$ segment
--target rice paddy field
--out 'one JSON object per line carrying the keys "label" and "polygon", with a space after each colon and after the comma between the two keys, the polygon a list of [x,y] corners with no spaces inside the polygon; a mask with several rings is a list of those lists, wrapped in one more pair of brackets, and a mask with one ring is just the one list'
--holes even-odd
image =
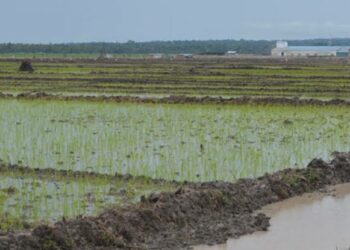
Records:
{"label": "rice paddy field", "polygon": [[[14,98],[0,99],[0,157],[2,165],[23,166],[32,171],[20,171],[8,167],[0,171],[0,230],[24,228],[42,222],[52,222],[81,215],[96,215],[107,207],[139,201],[140,197],[155,191],[172,190],[174,186],[171,181],[184,182],[227,181],[232,182],[240,178],[256,177],[282,169],[304,167],[314,157],[329,159],[332,151],[349,151],[350,121],[350,107],[338,105],[254,105],[172,104],[155,104],[49,100],[21,100]],[[271,60],[203,59],[181,61],[134,60],[117,59],[103,62],[90,59],[46,59],[32,59],[34,73],[18,72],[20,62],[16,59],[0,59],[0,92],[14,94],[37,91],[62,95],[115,95],[150,96],[154,97],[174,95],[238,97],[297,97],[321,99],[350,99],[350,64],[345,60],[295,60],[289,61]],[[116,176],[144,176],[138,179],[116,178]],[[94,175],[75,176],[80,172],[88,172]],[[52,173],[41,173],[40,170],[52,169]],[[64,175],[59,170],[67,170],[72,175]],[[153,179],[164,179],[155,183]]]}
{"label": "rice paddy field", "polygon": [[101,61],[90,59],[84,54],[83,59],[41,58],[32,59],[35,71],[31,74],[21,73],[17,70],[22,59],[0,59],[0,91],[5,92],[43,91],[53,93],[71,94],[72,93],[79,94],[138,95],[163,96],[169,95],[222,96],[226,97],[239,96],[270,96],[317,98],[349,98],[350,88],[350,65],[346,59],[296,59],[287,61],[280,59],[232,59],[204,58],[189,60],[150,60],[117,58],[112,60]]}

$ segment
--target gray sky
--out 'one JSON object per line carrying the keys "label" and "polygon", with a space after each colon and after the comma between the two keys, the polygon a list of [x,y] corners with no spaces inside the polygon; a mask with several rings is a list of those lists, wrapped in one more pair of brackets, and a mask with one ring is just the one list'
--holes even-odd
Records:
{"label": "gray sky", "polygon": [[0,0],[0,42],[23,42],[44,43],[106,41],[117,41],[121,42],[129,40],[141,41],[160,40],[219,39],[288,39],[346,37],[350,37],[350,0],[344,0],[29,0]]}

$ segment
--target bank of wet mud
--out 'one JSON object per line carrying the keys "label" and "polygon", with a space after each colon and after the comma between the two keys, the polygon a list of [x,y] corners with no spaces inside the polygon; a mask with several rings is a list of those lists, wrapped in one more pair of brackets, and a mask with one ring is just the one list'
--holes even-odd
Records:
{"label": "bank of wet mud", "polygon": [[140,182],[156,184],[167,184],[177,186],[180,184],[176,181],[171,181],[163,179],[150,178],[146,176],[134,176],[130,174],[123,174],[115,173],[114,175],[98,173],[97,172],[66,170],[62,169],[42,168],[34,168],[26,166],[15,164],[5,164],[0,158],[0,172],[3,174],[9,173],[23,175],[30,175],[42,178],[49,177],[63,178],[70,179],[102,179],[112,181],[119,181],[130,182],[128,181]]}
{"label": "bank of wet mud", "polygon": [[21,234],[9,234],[0,238],[0,249],[121,249],[187,249],[194,245],[224,243],[229,238],[234,238],[257,231],[263,231],[269,229],[269,217],[262,213],[255,213],[264,206],[306,193],[323,189],[327,186],[350,182],[350,153],[336,153],[332,161],[328,162],[318,159],[312,160],[306,169],[287,169],[255,179],[242,179],[234,183],[217,182],[201,183],[183,183],[173,192],[154,193],[147,197],[141,197],[141,201],[137,204],[123,206],[107,210],[96,217],[81,217],[70,220],[63,220],[53,225],[42,225],[37,227],[29,233]]}
{"label": "bank of wet mud", "polygon": [[50,100],[73,101],[109,102],[120,103],[133,103],[156,104],[207,104],[230,105],[242,105],[246,104],[263,105],[292,105],[299,106],[306,105],[327,106],[331,105],[344,106],[350,106],[350,101],[343,99],[336,99],[326,100],[310,98],[300,98],[296,97],[292,98],[282,97],[252,97],[248,96],[240,97],[226,97],[228,98],[221,97],[205,96],[201,97],[181,95],[175,95],[160,97],[124,96],[112,95],[97,95],[93,96],[81,95],[72,95],[54,94],[43,92],[28,92],[16,94],[6,93],[0,93],[0,99],[34,100]]}

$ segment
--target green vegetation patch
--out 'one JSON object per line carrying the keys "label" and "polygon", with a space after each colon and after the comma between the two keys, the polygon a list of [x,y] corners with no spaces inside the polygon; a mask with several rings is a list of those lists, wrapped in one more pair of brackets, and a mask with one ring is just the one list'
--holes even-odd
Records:
{"label": "green vegetation patch", "polygon": [[131,178],[123,179],[119,177],[90,174],[91,175],[80,175],[73,172],[69,175],[64,175],[58,171],[42,171],[38,170],[30,172],[30,169],[23,170],[9,169],[2,168],[0,175],[0,231],[5,231],[13,229],[21,229],[28,228],[40,223],[53,223],[64,218],[68,219],[81,215],[87,216],[92,215],[96,215],[108,207],[129,203],[138,202],[141,196],[146,195],[159,190],[166,191],[174,189],[172,183],[160,182],[155,183],[147,180],[147,178]]}
{"label": "green vegetation patch", "polygon": [[242,177],[251,177],[289,167],[303,167],[314,157],[328,158],[333,151],[347,151],[350,132],[348,107],[334,106],[321,107],[317,106],[268,106],[246,105],[232,106],[210,105],[179,105],[94,103],[70,101],[29,101],[1,100],[0,105],[0,126],[3,131],[0,141],[0,158],[6,162],[41,168],[47,168],[77,171],[87,171],[111,175],[120,174],[128,174],[182,181],[207,181],[220,180],[233,181]]}
{"label": "green vegetation patch", "polygon": [[53,59],[32,59],[32,64],[35,69],[34,73],[18,72],[21,61],[14,59],[0,59],[0,92],[18,93],[28,91],[42,91],[67,95],[74,93],[79,94],[89,93],[95,95],[160,95],[223,96],[227,97],[246,96],[255,96],[321,98],[341,98],[348,99],[350,95],[350,67],[346,61],[335,61],[323,59],[318,61],[309,59],[288,62],[277,60],[242,60],[221,60],[207,59],[183,61],[169,60],[114,59],[103,61],[88,59],[67,59],[57,57]]}

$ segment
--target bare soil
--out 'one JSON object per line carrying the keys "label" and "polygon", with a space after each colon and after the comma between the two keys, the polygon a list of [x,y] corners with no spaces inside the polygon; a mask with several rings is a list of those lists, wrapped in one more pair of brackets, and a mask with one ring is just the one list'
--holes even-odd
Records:
{"label": "bare soil", "polygon": [[78,171],[58,169],[46,168],[35,168],[13,164],[5,164],[0,158],[0,172],[3,173],[9,172],[10,173],[29,174],[34,175],[37,177],[44,178],[48,176],[53,176],[65,178],[94,178],[107,179],[113,181],[136,181],[152,183],[157,184],[168,184],[179,185],[179,183],[175,181],[171,181],[163,179],[158,179],[150,178],[146,176],[134,176],[130,174],[122,174],[116,173],[113,175],[84,171]]}
{"label": "bare soil", "polygon": [[259,105],[267,105],[271,104],[286,105],[333,105],[350,106],[350,101],[342,99],[323,100],[310,98],[308,99],[295,98],[273,97],[236,97],[228,98],[204,96],[205,97],[183,96],[176,96],[158,97],[160,98],[152,97],[124,96],[107,96],[103,95],[97,96],[93,96],[75,95],[69,96],[54,94],[43,92],[27,92],[15,95],[11,94],[0,93],[0,99],[36,100],[52,100],[75,101],[111,102],[120,103],[126,102],[135,103],[147,103],[170,104],[209,104],[232,105],[254,104]]}

